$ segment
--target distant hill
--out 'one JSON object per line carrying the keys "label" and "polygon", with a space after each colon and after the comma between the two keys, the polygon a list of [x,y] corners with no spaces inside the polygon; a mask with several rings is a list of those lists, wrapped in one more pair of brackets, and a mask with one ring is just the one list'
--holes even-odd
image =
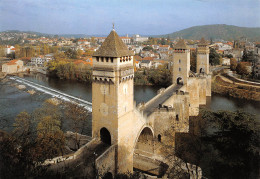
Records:
{"label": "distant hill", "polygon": [[169,34],[163,35],[160,37],[167,37],[174,38],[181,37],[185,39],[200,39],[203,37],[206,39],[211,39],[209,38],[216,39],[231,40],[238,39],[241,37],[246,37],[250,40],[260,40],[260,27],[255,28],[241,27],[230,25],[221,24],[217,25],[210,25],[196,26],[192,27],[179,31]]}
{"label": "distant hill", "polygon": [[[50,34],[38,32],[30,31],[26,31],[12,30],[8,30],[6,31],[0,32],[1,33],[26,33],[32,35],[36,35],[38,37],[43,37],[41,36],[49,37],[53,37],[57,34]],[[84,38],[89,37],[88,35],[82,34],[58,34],[59,37],[74,38]]]}

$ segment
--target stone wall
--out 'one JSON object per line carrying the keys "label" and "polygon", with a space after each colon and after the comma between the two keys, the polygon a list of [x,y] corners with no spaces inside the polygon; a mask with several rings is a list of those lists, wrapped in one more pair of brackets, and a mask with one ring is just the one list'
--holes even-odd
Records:
{"label": "stone wall", "polygon": [[112,145],[114,146],[109,147],[105,152],[96,159],[95,164],[96,168],[98,172],[99,178],[100,178],[106,174],[106,173],[111,172],[114,176],[116,172],[116,149],[117,145]]}
{"label": "stone wall", "polygon": [[190,96],[190,101],[189,116],[197,116],[199,113],[199,104],[200,100],[199,99],[199,82],[198,78],[192,77],[191,76],[188,80],[187,88],[187,92],[189,92]]}

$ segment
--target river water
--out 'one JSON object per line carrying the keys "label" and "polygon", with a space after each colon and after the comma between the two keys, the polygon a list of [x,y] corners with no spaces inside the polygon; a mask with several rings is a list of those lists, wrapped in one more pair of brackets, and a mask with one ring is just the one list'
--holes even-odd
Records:
{"label": "river water", "polygon": [[[36,94],[32,95],[26,92],[31,87],[27,87],[26,90],[20,90],[16,88],[14,84],[20,84],[9,79],[9,82],[0,82],[0,128],[5,130],[11,127],[17,114],[23,111],[31,112],[37,108],[40,107],[43,101],[51,97],[50,95],[45,93],[36,91]],[[32,74],[30,75],[23,76],[23,78],[44,86],[53,88],[66,93],[83,99],[90,102],[92,101],[92,89],[91,84],[88,84],[75,81],[65,80],[61,80],[47,77],[41,74]],[[239,109],[255,115],[259,122],[260,112],[260,102],[238,99],[230,97],[222,96],[218,94],[212,94],[212,98],[208,98],[206,107],[210,109],[215,111],[220,110],[229,110],[234,111]],[[160,87],[148,86],[134,86],[134,99],[137,104],[141,102],[146,102],[156,95]],[[87,133],[91,133],[89,130]]]}

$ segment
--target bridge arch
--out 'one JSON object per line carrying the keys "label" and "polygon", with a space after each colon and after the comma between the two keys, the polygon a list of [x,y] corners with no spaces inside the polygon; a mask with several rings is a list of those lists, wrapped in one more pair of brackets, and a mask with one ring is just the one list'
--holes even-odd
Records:
{"label": "bridge arch", "polygon": [[154,134],[153,129],[149,126],[144,126],[140,131],[137,136],[134,144],[134,148],[136,151],[136,149],[140,151],[145,151],[151,153],[155,152],[154,151]]}
{"label": "bridge arch", "polygon": [[100,138],[102,142],[106,144],[111,145],[111,136],[109,131],[104,127],[100,129]]}

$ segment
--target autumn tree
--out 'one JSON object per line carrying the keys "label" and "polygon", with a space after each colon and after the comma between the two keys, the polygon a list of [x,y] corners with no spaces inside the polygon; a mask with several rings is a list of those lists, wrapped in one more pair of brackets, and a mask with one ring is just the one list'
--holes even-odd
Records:
{"label": "autumn tree", "polygon": [[34,118],[37,122],[37,136],[36,143],[37,141],[36,148],[35,146],[37,152],[35,154],[37,158],[43,161],[44,160],[48,158],[52,158],[56,156],[63,155],[64,150],[65,140],[64,134],[61,129],[62,121],[62,115],[60,110],[58,106],[55,102],[51,100],[46,100],[48,101],[45,101],[41,108],[37,109],[34,113]]}
{"label": "autumn tree", "polygon": [[237,66],[237,62],[236,59],[232,58],[230,60],[230,69],[233,71],[235,71]]}
{"label": "autumn tree", "polygon": [[26,112],[21,112],[17,117],[14,124],[14,129],[10,134],[6,134],[1,138],[0,136],[0,178],[19,178],[23,177],[28,178],[34,176],[38,176],[44,172],[44,167],[39,166],[35,165],[40,162],[39,158],[35,157],[36,138],[32,116]]}
{"label": "autumn tree", "polygon": [[81,135],[78,135],[83,133],[86,126],[87,120],[87,118],[89,114],[87,110],[82,106],[78,105],[80,104],[72,103],[66,103],[65,106],[65,117],[68,122],[69,120],[69,124],[71,127],[71,131],[72,129],[75,133],[75,149],[80,149]]}
{"label": "autumn tree", "polygon": [[243,63],[238,63],[236,69],[237,74],[239,74],[243,76],[246,75],[250,74],[249,73],[247,69],[247,66]]}
{"label": "autumn tree", "polygon": [[1,45],[0,46],[0,57],[4,57],[5,55],[5,47]]}

